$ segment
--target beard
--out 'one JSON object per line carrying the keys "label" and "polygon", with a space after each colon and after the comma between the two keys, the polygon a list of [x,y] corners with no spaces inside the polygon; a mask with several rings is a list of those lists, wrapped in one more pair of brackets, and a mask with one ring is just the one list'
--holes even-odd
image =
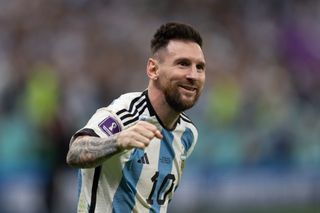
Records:
{"label": "beard", "polygon": [[190,98],[187,99],[189,100],[184,100],[184,99],[179,91],[177,86],[171,85],[167,85],[169,86],[163,86],[162,88],[166,101],[171,108],[177,112],[182,112],[194,106],[194,105],[197,101],[199,97],[201,92],[200,93],[198,89],[195,94],[192,99]]}

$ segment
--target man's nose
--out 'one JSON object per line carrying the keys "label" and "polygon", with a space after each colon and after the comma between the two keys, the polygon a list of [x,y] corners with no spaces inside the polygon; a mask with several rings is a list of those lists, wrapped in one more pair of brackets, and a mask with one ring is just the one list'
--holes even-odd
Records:
{"label": "man's nose", "polygon": [[186,77],[189,79],[197,79],[199,77],[199,73],[197,67],[196,66],[192,66],[189,71]]}

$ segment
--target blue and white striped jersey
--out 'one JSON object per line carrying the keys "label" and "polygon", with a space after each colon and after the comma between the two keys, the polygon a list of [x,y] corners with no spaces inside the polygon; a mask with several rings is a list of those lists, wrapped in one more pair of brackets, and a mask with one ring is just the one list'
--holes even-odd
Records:
{"label": "blue and white striped jersey", "polygon": [[[185,160],[191,153],[196,143],[198,135],[196,128],[185,114],[182,113],[174,130],[171,131],[161,128],[163,136],[162,140],[155,138],[151,142],[148,147],[143,150],[137,148],[124,151],[113,156],[108,159],[100,166],[90,169],[81,169],[80,174],[80,192],[78,206],[78,212],[94,212],[103,213],[114,212],[118,213],[141,212],[166,212],[168,204],[180,182]],[[156,117],[159,126],[162,126],[160,121],[151,105],[146,91],[142,92],[128,93],[123,95],[116,99],[107,107],[98,109],[86,125],[86,126],[79,130],[73,138],[80,134],[86,134],[99,137],[108,137],[121,131],[139,120],[141,116]]]}

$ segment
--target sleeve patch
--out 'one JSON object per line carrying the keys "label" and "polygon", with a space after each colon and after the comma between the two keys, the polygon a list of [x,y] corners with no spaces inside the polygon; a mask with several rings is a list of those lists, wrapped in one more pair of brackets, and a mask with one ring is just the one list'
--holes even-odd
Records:
{"label": "sleeve patch", "polygon": [[110,136],[117,133],[121,131],[121,127],[119,123],[113,117],[109,116],[108,117],[103,120],[103,121],[98,124],[99,128],[109,136]]}

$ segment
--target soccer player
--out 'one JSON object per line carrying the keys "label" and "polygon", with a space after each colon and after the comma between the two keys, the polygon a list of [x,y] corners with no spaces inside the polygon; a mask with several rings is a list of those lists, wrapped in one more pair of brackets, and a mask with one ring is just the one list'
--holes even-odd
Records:
{"label": "soccer player", "polygon": [[205,80],[205,61],[202,49],[202,39],[199,33],[193,28],[186,24],[170,22],[161,26],[155,33],[151,42],[151,57],[147,60],[146,73],[149,79],[149,83],[146,91],[123,94],[106,107],[98,109],[86,125],[72,136],[67,157],[67,163],[74,167],[80,168],[80,192],[78,204],[78,212],[116,212],[120,213],[139,212],[166,212],[168,204],[180,182],[185,162],[187,158],[191,153],[196,143],[198,135],[197,128],[183,112],[193,106],[202,92]]}

